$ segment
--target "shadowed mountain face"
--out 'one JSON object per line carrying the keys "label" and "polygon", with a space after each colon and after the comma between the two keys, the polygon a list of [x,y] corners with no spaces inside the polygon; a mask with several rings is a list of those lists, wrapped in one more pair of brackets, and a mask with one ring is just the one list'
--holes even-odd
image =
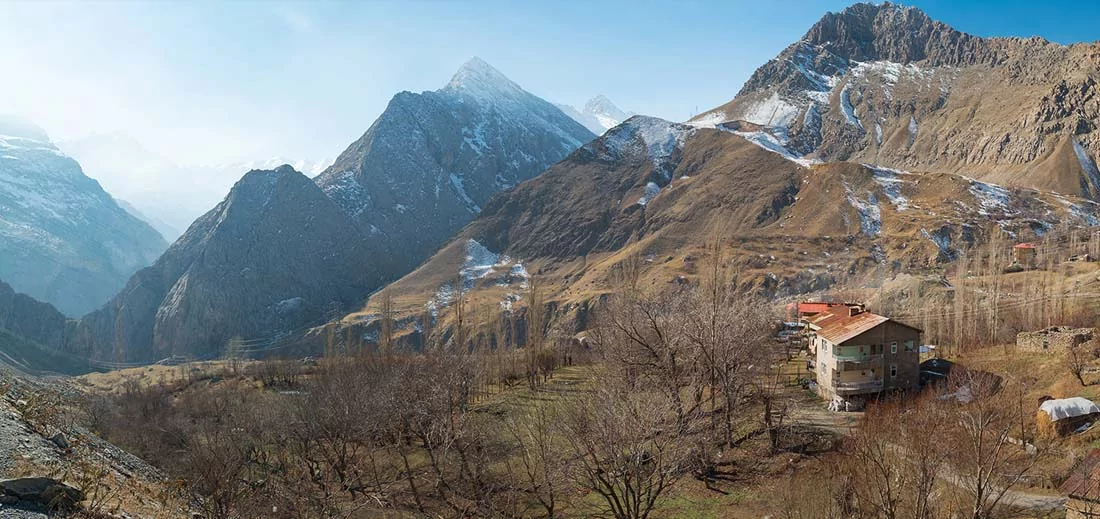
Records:
{"label": "shadowed mountain face", "polygon": [[992,182],[1100,199],[1100,179],[1095,162],[1100,143],[1095,131],[1100,109],[1096,92],[1096,78],[1100,73],[1100,48],[1095,44],[1058,45],[1038,38],[978,38],[931,19],[918,9],[888,4],[858,4],[838,13],[828,13],[797,42],[757,70],[731,102],[693,118],[694,125],[707,126],[735,122],[761,126],[777,143],[795,155],[820,160],[849,160],[905,169],[935,170],[962,174]]}
{"label": "shadowed mountain face", "polygon": [[237,183],[223,202],[201,218],[152,266],[137,273],[118,296],[105,307],[82,318],[69,349],[87,357],[133,361],[153,361],[172,355],[212,356],[219,354],[232,336],[263,337],[307,326],[329,311],[356,305],[389,274],[389,249],[379,240],[364,240],[358,230],[316,184],[287,165],[272,171],[250,171]]}
{"label": "shadowed mountain face", "polygon": [[595,136],[551,104],[527,92],[476,57],[459,70],[448,85],[437,91],[418,94],[404,92],[394,96],[386,110],[359,141],[355,142],[316,181],[368,235],[400,245],[398,261],[405,271],[412,269],[472,219],[492,195],[533,177]]}
{"label": "shadowed mountain face", "polygon": [[16,290],[52,304],[68,315],[79,315],[102,304],[118,291],[135,271],[152,263],[167,246],[163,238],[151,227],[125,211],[92,179],[84,175],[78,163],[58,150],[42,130],[28,123],[8,118],[0,118],[0,278],[10,282]]}
{"label": "shadowed mountain face", "polygon": [[398,94],[361,139],[350,146],[330,168],[312,180],[286,165],[271,171],[252,170],[235,185],[223,202],[198,220],[150,267],[138,272],[110,303],[82,319],[65,343],[66,350],[82,357],[115,362],[148,362],[174,355],[209,357],[219,355],[233,336],[245,339],[250,349],[264,349],[280,338],[360,307],[368,295],[386,282],[407,273],[471,220],[493,194],[530,178],[594,137],[588,131],[550,104],[526,92],[477,58],[463,66],[445,88],[434,92]]}

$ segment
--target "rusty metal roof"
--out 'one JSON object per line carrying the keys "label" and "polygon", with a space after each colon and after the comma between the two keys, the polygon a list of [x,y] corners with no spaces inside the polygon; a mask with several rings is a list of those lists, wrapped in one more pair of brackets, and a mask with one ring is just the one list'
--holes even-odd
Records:
{"label": "rusty metal roof", "polygon": [[889,320],[889,318],[869,312],[864,311],[853,316],[841,318],[827,323],[817,331],[818,335],[833,344],[840,344],[865,332]]}
{"label": "rusty metal roof", "polygon": [[1064,483],[1059,488],[1060,492],[1073,498],[1088,500],[1095,502],[1100,501],[1100,450],[1093,449]]}

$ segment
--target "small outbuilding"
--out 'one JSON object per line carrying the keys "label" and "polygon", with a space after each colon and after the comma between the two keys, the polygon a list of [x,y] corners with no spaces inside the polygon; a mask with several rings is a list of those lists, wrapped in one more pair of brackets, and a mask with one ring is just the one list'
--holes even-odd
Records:
{"label": "small outbuilding", "polygon": [[1060,436],[1065,436],[1072,433],[1082,427],[1095,422],[1100,415],[1100,408],[1092,401],[1082,397],[1075,397],[1064,399],[1054,399],[1043,401],[1040,406],[1036,419],[1039,434],[1047,437]]}

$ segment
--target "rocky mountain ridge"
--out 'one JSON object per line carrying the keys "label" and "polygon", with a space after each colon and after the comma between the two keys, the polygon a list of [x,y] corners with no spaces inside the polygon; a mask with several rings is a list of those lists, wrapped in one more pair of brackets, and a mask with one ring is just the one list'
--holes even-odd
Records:
{"label": "rocky mountain ridge", "polygon": [[962,174],[991,182],[1098,198],[1095,157],[1100,151],[1100,140],[1093,135],[1100,112],[1095,83],[1100,71],[1100,47],[1094,44],[1059,45],[1037,38],[979,38],[932,20],[919,9],[888,4],[857,4],[838,13],[828,13],[799,40],[756,71],[731,102],[692,118],[693,125],[705,127],[741,122],[761,126],[775,142],[793,154],[814,161],[848,160],[904,169],[935,170]]}
{"label": "rocky mountain ridge", "polygon": [[[555,287],[550,297],[559,317],[580,331],[585,326],[587,309],[620,288],[626,275],[646,287],[695,282],[703,273],[700,266],[714,257],[713,243],[722,243],[723,266],[735,272],[738,290],[773,297],[791,296],[841,286],[880,282],[897,274],[942,266],[989,240],[1035,240],[1056,228],[1085,228],[1100,223],[1100,203],[1052,192],[1002,186],[951,173],[900,170],[849,162],[816,164],[769,147],[756,128],[701,128],[638,115],[584,146],[537,178],[492,198],[478,218],[420,268],[388,287],[407,315],[421,315],[425,303],[434,316],[454,300],[456,277],[464,280],[464,289],[472,307],[524,305],[528,276],[537,276],[542,287]],[[371,305],[339,325],[367,326],[378,307]]]}

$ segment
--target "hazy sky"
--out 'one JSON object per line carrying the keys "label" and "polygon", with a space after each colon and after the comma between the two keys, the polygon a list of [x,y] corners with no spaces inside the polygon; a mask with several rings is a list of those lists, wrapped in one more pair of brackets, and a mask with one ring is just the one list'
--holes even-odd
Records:
{"label": "hazy sky", "polygon": [[[314,159],[335,156],[367,128],[395,92],[437,89],[469,56],[480,56],[525,88],[549,100],[579,105],[595,94],[604,93],[623,109],[678,120],[729,100],[753,70],[796,39],[827,10],[839,10],[850,2],[825,0],[676,2],[488,1],[439,1],[431,2],[278,3],[266,2],[30,2],[0,1],[0,113],[20,113],[41,125],[57,140],[111,132],[124,132],[179,163],[207,163],[281,156]],[[1100,38],[1100,11],[1085,2],[975,1],[937,0],[915,2],[933,17],[977,35],[1039,35],[1064,43]]]}

